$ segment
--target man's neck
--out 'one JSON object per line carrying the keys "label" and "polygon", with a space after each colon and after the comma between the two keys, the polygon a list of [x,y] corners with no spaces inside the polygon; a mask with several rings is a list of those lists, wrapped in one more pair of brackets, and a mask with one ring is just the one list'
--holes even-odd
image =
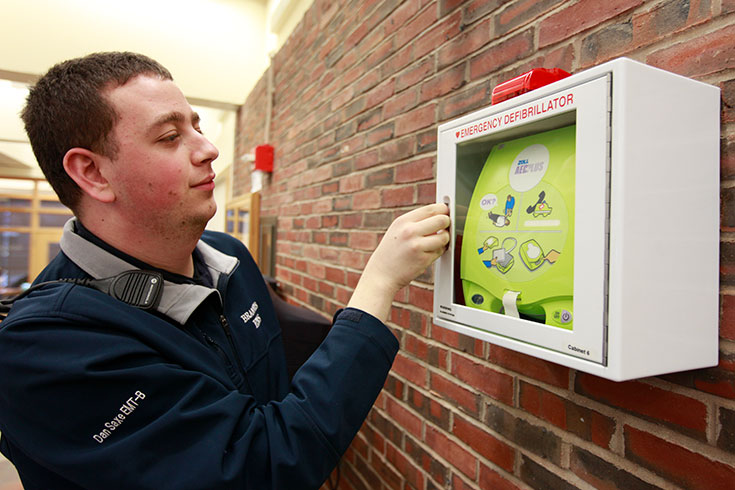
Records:
{"label": "man's neck", "polygon": [[176,234],[146,231],[138,229],[131,230],[117,223],[112,227],[108,226],[105,220],[98,220],[85,216],[81,221],[84,227],[101,240],[118,250],[138,260],[157,268],[187,277],[193,277],[194,269],[192,254],[202,232],[197,234],[183,230]]}

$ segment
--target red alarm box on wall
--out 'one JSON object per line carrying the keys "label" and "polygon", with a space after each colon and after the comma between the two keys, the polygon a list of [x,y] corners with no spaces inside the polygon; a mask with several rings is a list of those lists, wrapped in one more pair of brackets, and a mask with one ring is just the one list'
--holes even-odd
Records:
{"label": "red alarm box on wall", "polygon": [[274,146],[267,144],[256,146],[255,151],[255,170],[260,170],[269,173],[273,171],[274,151]]}

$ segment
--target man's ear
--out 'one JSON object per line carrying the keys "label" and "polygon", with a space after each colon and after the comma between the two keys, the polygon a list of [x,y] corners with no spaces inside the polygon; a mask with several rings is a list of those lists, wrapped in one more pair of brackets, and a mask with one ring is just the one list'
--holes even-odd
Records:
{"label": "man's ear", "polygon": [[76,183],[82,190],[86,194],[98,201],[107,203],[115,201],[115,194],[108,181],[104,176],[100,166],[108,163],[104,157],[87,149],[75,147],[68,150],[63,159],[63,165],[66,172]]}

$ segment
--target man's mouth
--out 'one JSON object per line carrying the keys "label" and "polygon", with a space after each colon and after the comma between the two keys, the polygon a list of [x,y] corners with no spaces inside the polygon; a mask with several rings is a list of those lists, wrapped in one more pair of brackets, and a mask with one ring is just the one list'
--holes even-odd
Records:
{"label": "man's mouth", "polygon": [[215,186],[214,180],[215,176],[214,172],[198,183],[192,186],[193,187],[199,189],[206,190],[210,190],[214,189],[214,184]]}

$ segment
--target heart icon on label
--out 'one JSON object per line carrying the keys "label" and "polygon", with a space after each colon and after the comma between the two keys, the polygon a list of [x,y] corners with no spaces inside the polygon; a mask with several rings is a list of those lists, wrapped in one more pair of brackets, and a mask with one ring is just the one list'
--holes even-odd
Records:
{"label": "heart icon on label", "polygon": [[460,134],[460,133],[458,130],[456,133],[456,137],[459,138]]}

